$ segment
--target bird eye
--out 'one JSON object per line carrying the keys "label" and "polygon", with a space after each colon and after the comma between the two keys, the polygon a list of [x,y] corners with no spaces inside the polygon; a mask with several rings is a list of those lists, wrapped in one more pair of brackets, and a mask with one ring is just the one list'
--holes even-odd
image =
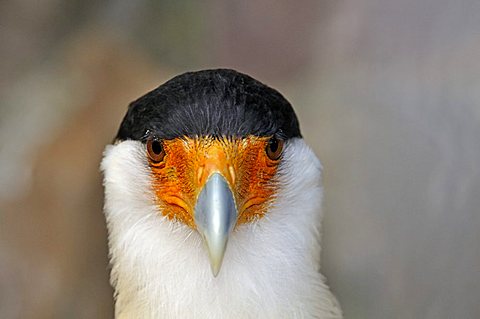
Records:
{"label": "bird eye", "polygon": [[165,156],[165,152],[162,144],[161,141],[160,141],[156,139],[152,138],[147,140],[147,153],[152,162],[157,163],[162,162]]}
{"label": "bird eye", "polygon": [[278,160],[280,157],[282,153],[284,145],[284,141],[275,137],[272,137],[268,142],[266,149],[267,156],[272,160]]}

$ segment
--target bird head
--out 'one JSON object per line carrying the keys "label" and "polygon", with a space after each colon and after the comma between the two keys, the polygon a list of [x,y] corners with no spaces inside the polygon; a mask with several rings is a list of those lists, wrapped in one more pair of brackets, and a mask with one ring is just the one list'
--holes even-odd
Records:
{"label": "bird head", "polygon": [[[235,231],[241,231],[242,225],[255,223],[267,217],[271,207],[275,205],[279,190],[282,186],[279,178],[285,165],[284,153],[294,139],[301,137],[298,121],[290,104],[280,93],[246,75],[230,70],[221,69],[186,73],[176,77],[131,103],[118,132],[114,147],[127,143],[133,143],[128,152],[123,153],[123,170],[133,165],[139,174],[129,176],[129,181],[110,173],[115,163],[104,159],[103,168],[106,175],[106,184],[110,181],[116,185],[115,189],[106,187],[107,198],[113,196],[122,201],[122,191],[128,198],[128,193],[137,189],[138,193],[135,199],[138,207],[147,202],[154,208],[152,214],[171,223],[179,223],[200,234],[209,257],[212,272],[215,277],[219,273],[230,235]],[[125,209],[135,210],[135,203],[125,203]]]}

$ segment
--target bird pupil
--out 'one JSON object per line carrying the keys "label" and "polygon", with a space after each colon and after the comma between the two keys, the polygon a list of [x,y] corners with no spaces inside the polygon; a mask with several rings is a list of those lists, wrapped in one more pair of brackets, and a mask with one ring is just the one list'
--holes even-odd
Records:
{"label": "bird pupil", "polygon": [[270,140],[270,149],[274,154],[277,151],[278,147],[278,142],[276,138],[274,138]]}
{"label": "bird pupil", "polygon": [[152,146],[152,151],[156,154],[158,155],[159,154],[162,152],[162,148],[161,143],[157,141],[153,141]]}

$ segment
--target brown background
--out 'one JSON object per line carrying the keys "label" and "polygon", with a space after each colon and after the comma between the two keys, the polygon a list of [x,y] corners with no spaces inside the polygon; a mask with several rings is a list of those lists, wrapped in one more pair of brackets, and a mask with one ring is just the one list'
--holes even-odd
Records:
{"label": "brown background", "polygon": [[480,314],[480,75],[480,2],[473,0],[450,1],[446,0],[246,1],[194,1],[114,0],[108,1],[8,0],[0,3],[0,318],[112,318],[112,301],[108,278],[105,225],[102,214],[102,187],[98,167],[104,145],[112,139],[129,102],[179,72],[212,67],[231,67],[247,73],[281,90],[294,105],[301,121],[304,135],[324,163],[325,207],[323,269],[348,318],[478,318]]}

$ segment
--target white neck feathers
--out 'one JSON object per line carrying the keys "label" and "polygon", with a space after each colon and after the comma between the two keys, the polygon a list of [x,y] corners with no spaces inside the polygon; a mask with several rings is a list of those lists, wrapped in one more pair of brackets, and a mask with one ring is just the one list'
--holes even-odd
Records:
{"label": "white neck feathers", "polygon": [[324,282],[319,270],[320,256],[321,188],[320,183],[321,165],[309,147],[300,139],[292,139],[287,145],[279,172],[280,188],[274,203],[266,216],[255,223],[242,225],[233,232],[229,241],[222,268],[217,278],[212,277],[207,253],[197,232],[180,223],[171,221],[163,217],[154,203],[149,171],[142,143],[135,141],[125,141],[106,148],[102,165],[105,189],[105,212],[109,233],[109,244],[112,268],[111,281],[116,293],[116,317],[121,319],[128,318],[329,318],[341,318],[341,312],[335,299]]}

